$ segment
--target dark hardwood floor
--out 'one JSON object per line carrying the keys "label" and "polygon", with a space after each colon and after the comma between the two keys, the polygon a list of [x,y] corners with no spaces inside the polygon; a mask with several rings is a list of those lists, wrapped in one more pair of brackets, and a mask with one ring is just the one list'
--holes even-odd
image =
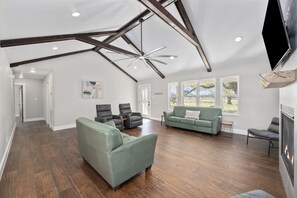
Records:
{"label": "dark hardwood floor", "polygon": [[217,136],[213,136],[174,128],[168,128],[156,121],[145,120],[143,127],[124,131],[132,136],[140,136],[151,133],[158,133],[158,138],[154,163],[151,170],[139,174],[123,184],[117,191],[113,192],[106,182],[81,158],[76,137],[76,128],[52,132],[44,122],[35,122],[19,124],[17,128],[4,172],[0,185],[0,198],[7,198],[19,197],[23,198],[46,197],[65,197],[70,198],[85,197],[192,197],[225,198],[248,191],[256,189],[262,189],[279,198],[284,198],[285,194],[278,169],[278,150],[272,150],[270,159],[267,155],[267,142],[251,139],[247,147],[244,136],[235,135],[231,139],[229,134],[221,133]]}

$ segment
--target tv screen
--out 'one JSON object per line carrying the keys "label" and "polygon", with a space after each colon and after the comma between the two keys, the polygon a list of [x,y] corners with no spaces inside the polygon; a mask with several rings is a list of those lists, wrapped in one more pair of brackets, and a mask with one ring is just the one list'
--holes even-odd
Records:
{"label": "tv screen", "polygon": [[290,45],[286,29],[284,23],[281,8],[278,0],[269,0],[268,3],[267,9],[263,27],[262,34],[269,60],[272,71],[273,70],[278,66],[283,63],[286,56],[290,51]]}

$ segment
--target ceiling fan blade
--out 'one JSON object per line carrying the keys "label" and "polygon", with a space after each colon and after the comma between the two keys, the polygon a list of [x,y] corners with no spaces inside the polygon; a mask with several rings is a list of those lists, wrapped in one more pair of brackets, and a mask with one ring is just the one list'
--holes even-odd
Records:
{"label": "ceiling fan blade", "polygon": [[168,64],[162,61],[151,58],[147,57],[144,59],[147,59],[151,61],[157,62],[162,64],[166,65]]}
{"label": "ceiling fan blade", "polygon": [[128,67],[132,65],[138,60],[140,60],[138,58],[134,60],[129,64],[126,66]]}
{"label": "ceiling fan blade", "polygon": [[145,59],[141,59],[145,65],[147,69],[148,67],[149,69],[149,66],[146,60]]}
{"label": "ceiling fan blade", "polygon": [[153,56],[149,56],[152,57],[162,57],[169,58],[173,59],[179,57],[176,55],[157,55]]}
{"label": "ceiling fan blade", "polygon": [[134,57],[129,57],[120,59],[118,59],[111,62],[115,62],[129,59],[136,58]]}
{"label": "ceiling fan blade", "polygon": [[163,49],[167,47],[166,46],[162,46],[162,47],[157,48],[144,54],[144,56],[147,56],[153,53]]}

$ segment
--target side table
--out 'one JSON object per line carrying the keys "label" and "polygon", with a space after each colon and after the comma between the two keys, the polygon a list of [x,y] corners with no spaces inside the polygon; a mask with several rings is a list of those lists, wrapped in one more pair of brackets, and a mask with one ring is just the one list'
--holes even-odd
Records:
{"label": "side table", "polygon": [[[229,133],[231,133],[231,137],[233,137],[233,133],[234,135],[233,130],[233,122],[231,121],[221,121],[222,128],[227,129],[225,128],[229,128]],[[225,132],[227,132],[226,130]]]}

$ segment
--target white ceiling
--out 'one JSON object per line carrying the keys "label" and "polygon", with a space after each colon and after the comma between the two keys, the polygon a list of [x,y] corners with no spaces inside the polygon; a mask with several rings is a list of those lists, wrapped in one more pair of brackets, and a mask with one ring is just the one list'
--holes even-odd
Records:
{"label": "white ceiling", "polygon": [[[29,37],[44,36],[97,31],[117,30],[146,8],[136,0],[25,0],[1,0],[0,19],[0,40]],[[247,59],[262,54],[266,54],[262,39],[261,32],[267,4],[267,0],[182,0],[191,21],[213,70],[224,63],[234,60]],[[143,23],[143,51],[147,52],[163,45],[168,47],[155,54],[164,54],[177,55],[178,59],[159,59],[169,64],[153,63],[166,77],[182,72],[205,68],[195,47],[167,24],[154,15]],[[4,48],[10,63],[79,50],[92,48],[94,46],[78,41],[65,41],[61,42],[49,43]],[[152,69],[148,69],[138,61],[136,70],[132,67],[126,67],[132,60],[115,62],[136,79],[141,80],[160,77]],[[137,27],[126,34],[140,49],[140,29]],[[121,37],[110,44],[127,50],[134,51]],[[174,4],[165,8],[182,23]],[[108,53],[104,50],[100,50],[113,61],[124,56]],[[76,18],[70,15],[73,10],[79,11],[82,15]],[[243,40],[237,44],[234,40],[236,36],[242,36]],[[59,46],[58,50],[52,50],[52,46]],[[19,68],[31,68],[29,64]]]}

